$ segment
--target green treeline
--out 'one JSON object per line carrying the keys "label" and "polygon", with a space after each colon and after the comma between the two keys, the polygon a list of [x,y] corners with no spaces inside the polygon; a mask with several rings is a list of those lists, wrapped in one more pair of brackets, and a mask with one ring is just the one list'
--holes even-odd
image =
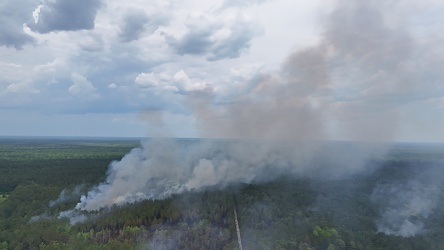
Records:
{"label": "green treeline", "polygon": [[32,182],[45,185],[62,187],[62,189],[84,183],[96,183],[104,178],[108,166],[111,161],[118,160],[130,150],[139,145],[137,141],[88,141],[45,139],[0,139],[0,167],[1,171],[0,180],[0,194],[11,192],[20,184],[27,182]]}
{"label": "green treeline", "polygon": [[[0,141],[0,225],[0,249],[172,249],[233,249],[236,242],[232,212],[232,194],[224,192],[196,194],[185,194],[160,201],[146,201],[123,207],[115,207],[109,210],[89,214],[90,220],[71,226],[68,219],[57,219],[60,212],[72,209],[80,199],[80,193],[85,194],[92,186],[104,180],[109,163],[120,159],[133,148],[138,146],[139,141],[103,141],[25,140],[15,141]],[[49,206],[50,202],[56,200],[64,189],[67,198],[53,206]],[[81,192],[77,193],[73,191],[80,187]]]}
{"label": "green treeline", "polygon": [[[118,160],[139,143],[135,141],[95,141],[41,140],[29,141],[0,140],[0,249],[237,249],[237,239],[233,208],[236,201],[238,216],[244,249],[295,249],[299,250],[318,249],[369,249],[444,249],[444,204],[442,200],[429,218],[411,218],[415,220],[423,219],[426,227],[424,233],[411,237],[387,235],[377,232],[376,222],[380,208],[371,199],[375,185],[381,182],[406,178],[406,171],[412,169],[412,162],[425,164],[424,159],[411,159],[411,147],[406,151],[398,149],[390,161],[378,163],[383,165],[373,173],[344,180],[317,180],[287,176],[275,181],[262,184],[241,184],[222,190],[209,190],[199,193],[189,192],[158,201],[146,201],[84,214],[89,218],[84,222],[71,225],[68,218],[56,219],[60,213],[74,208],[80,197],[92,187],[105,179],[107,167],[111,161]],[[53,203],[64,189],[64,198]]]}

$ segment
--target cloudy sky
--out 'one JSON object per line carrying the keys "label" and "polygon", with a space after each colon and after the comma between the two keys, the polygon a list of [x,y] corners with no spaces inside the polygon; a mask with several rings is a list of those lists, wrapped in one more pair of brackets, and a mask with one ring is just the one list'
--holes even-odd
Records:
{"label": "cloudy sky", "polygon": [[331,0],[186,0],[131,0],[2,0],[0,6],[0,136],[119,136],[238,137],[246,134],[250,137],[284,137],[293,130],[296,137],[310,133],[323,135],[307,137],[311,139],[375,140],[392,141],[444,141],[444,50],[442,46],[444,39],[444,2],[435,0],[373,1]]}

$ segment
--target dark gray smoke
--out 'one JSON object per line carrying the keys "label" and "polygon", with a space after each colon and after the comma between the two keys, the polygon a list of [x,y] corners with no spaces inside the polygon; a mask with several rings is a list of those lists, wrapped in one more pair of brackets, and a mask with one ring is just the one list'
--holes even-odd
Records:
{"label": "dark gray smoke", "polygon": [[[286,59],[278,72],[270,73],[262,72],[248,81],[243,90],[229,97],[220,97],[212,87],[199,91],[189,92],[187,101],[197,120],[202,137],[230,138],[235,140],[177,142],[173,140],[147,140],[142,142],[141,147],[134,149],[121,160],[110,165],[107,180],[82,197],[75,209],[89,211],[146,199],[160,199],[189,190],[200,190],[210,187],[222,188],[233,183],[246,183],[266,181],[288,174],[316,177],[341,178],[367,171],[367,163],[369,159],[383,156],[386,149],[376,142],[391,141],[396,130],[399,106],[405,103],[411,93],[417,90],[414,74],[410,63],[415,52],[415,44],[402,15],[394,16],[395,10],[400,9],[400,3],[387,3],[380,1],[357,1],[346,0],[339,1],[336,8],[324,21],[324,32],[319,44],[293,53]],[[369,141],[374,142],[351,145],[333,146],[325,141],[338,138],[357,141]],[[67,211],[68,216],[72,216],[72,211]]]}

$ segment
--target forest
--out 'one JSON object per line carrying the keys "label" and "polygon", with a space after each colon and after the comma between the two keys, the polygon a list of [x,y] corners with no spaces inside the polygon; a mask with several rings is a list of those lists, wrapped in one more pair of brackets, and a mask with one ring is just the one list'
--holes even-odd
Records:
{"label": "forest", "polygon": [[[160,200],[146,200],[83,213],[88,218],[78,223],[71,223],[69,218],[59,218],[60,213],[74,208],[83,194],[106,179],[108,165],[113,161],[119,160],[132,149],[139,146],[139,141],[134,139],[66,138],[27,138],[5,137],[0,139],[0,249],[239,249],[234,212],[236,208],[243,249],[296,249],[300,250],[317,249],[444,249],[444,205],[442,179],[444,175],[444,146],[439,144],[400,143],[393,144],[385,157],[368,163],[374,165],[374,171],[358,174],[342,179],[318,179],[301,176],[286,175],[266,182],[241,183],[223,188],[210,188],[199,192],[189,191]],[[188,139],[178,139],[186,143]]]}

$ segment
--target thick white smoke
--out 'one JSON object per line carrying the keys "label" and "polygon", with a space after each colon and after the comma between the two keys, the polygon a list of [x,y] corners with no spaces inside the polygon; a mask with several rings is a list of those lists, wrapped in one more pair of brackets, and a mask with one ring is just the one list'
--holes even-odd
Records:
{"label": "thick white smoke", "polygon": [[[368,158],[369,145],[356,145],[352,148],[335,144],[319,147],[320,142],[306,142],[305,147],[295,148],[280,141],[269,141],[197,140],[150,139],[143,141],[141,147],[134,149],[119,161],[113,162],[109,167],[107,180],[93,189],[83,196],[75,209],[90,211],[147,199],[162,199],[186,191],[198,191],[208,188],[223,188],[234,183],[247,183],[268,181],[284,175],[290,175],[329,178],[339,178],[365,170],[364,158],[359,151],[365,151]],[[61,215],[61,217],[70,217],[74,214],[70,211]]]}
{"label": "thick white smoke", "polygon": [[293,53],[287,58],[279,71],[274,73],[260,73],[245,84],[245,91],[239,91],[235,96],[223,97],[217,96],[217,91],[210,86],[206,89],[187,93],[187,103],[197,119],[198,127],[203,137],[239,138],[243,141],[225,141],[177,142],[173,140],[143,140],[141,147],[134,149],[121,160],[110,165],[106,182],[99,185],[82,197],[75,209],[88,211],[145,199],[160,199],[189,190],[199,190],[210,187],[222,187],[235,183],[265,181],[287,174],[340,178],[364,171],[368,159],[382,156],[385,150],[375,144],[347,145],[337,148],[322,142],[331,139],[332,132],[349,140],[372,141],[390,141],[396,129],[398,108],[417,90],[425,88],[415,80],[422,79],[412,61],[417,52],[414,42],[410,36],[402,17],[396,18],[391,11],[397,4],[387,4],[383,1],[357,1],[346,0],[338,2],[338,6],[325,20],[325,30],[318,45]]}
{"label": "thick white smoke", "polygon": [[146,199],[161,199],[184,191],[199,190],[209,187],[224,187],[233,183],[248,183],[273,178],[285,172],[300,171],[302,166],[294,167],[301,161],[283,150],[279,150],[268,143],[221,141],[178,141],[170,139],[153,139],[143,141],[141,147],[134,149],[120,161],[112,163],[109,168],[107,180],[89,192],[86,196],[82,196],[76,208],[82,210],[97,210],[101,208]]}

